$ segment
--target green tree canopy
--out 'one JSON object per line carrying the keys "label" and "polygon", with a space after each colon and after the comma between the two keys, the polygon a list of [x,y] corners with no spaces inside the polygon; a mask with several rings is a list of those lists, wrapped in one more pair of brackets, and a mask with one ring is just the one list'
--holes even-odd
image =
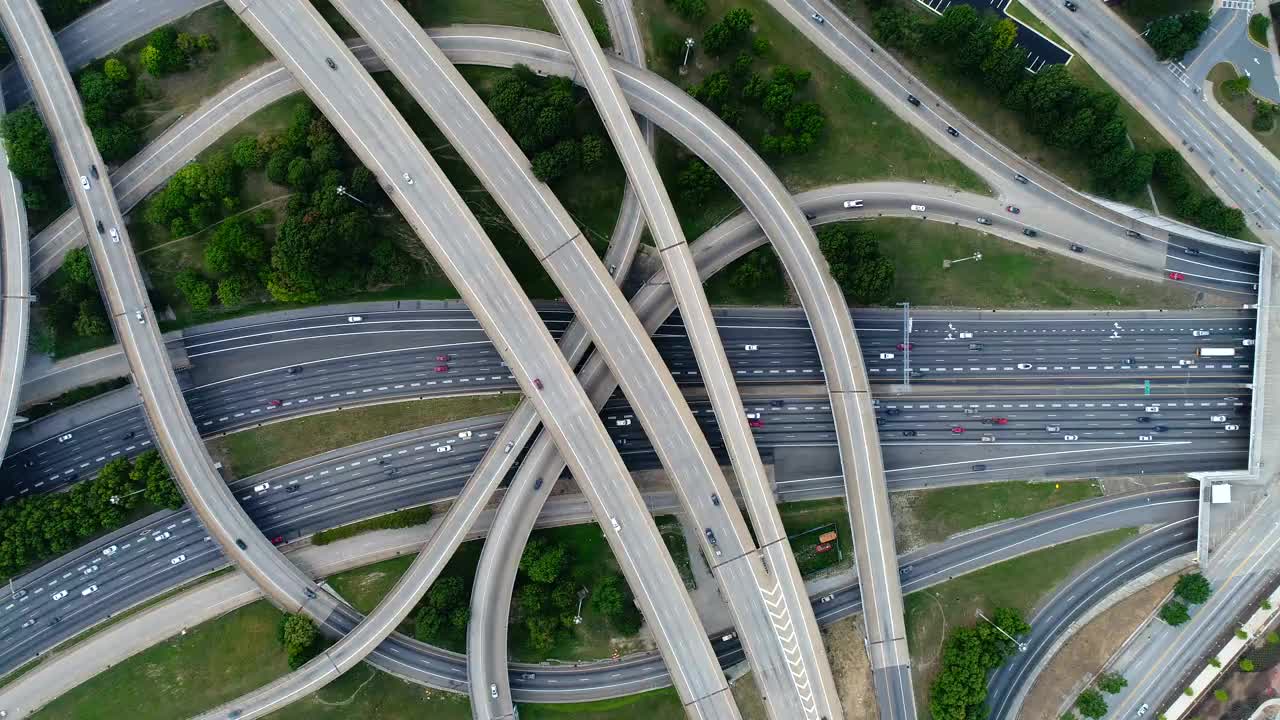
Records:
{"label": "green tree canopy", "polygon": [[1202,604],[1207,601],[1212,593],[1212,589],[1208,580],[1203,574],[1196,572],[1185,574],[1180,576],[1174,588],[1174,593],[1177,597],[1190,604]]}
{"label": "green tree canopy", "polygon": [[1091,688],[1082,692],[1076,699],[1075,706],[1082,716],[1096,720],[1105,716],[1108,709],[1106,702],[1101,693]]}
{"label": "green tree canopy", "polygon": [[1161,609],[1159,613],[1160,618],[1171,626],[1176,627],[1186,623],[1190,618],[1187,606],[1180,602],[1174,600],[1165,604]]}

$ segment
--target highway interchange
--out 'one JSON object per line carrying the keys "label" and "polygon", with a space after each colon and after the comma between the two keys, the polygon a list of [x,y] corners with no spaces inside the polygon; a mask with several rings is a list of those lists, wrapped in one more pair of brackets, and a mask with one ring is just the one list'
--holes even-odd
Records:
{"label": "highway interchange", "polygon": [[[1058,333],[1057,329],[1033,331],[1033,334],[1040,334],[1044,336],[1029,340],[1031,346],[1024,348],[1019,345],[1024,341],[1026,334],[1021,328],[1006,328],[992,327],[983,320],[973,320],[976,324],[981,325],[992,337],[984,343],[998,346],[998,353],[992,353],[986,346],[977,352],[983,353],[981,358],[968,357],[964,358],[946,346],[942,346],[931,356],[928,351],[912,349],[913,357],[912,369],[920,375],[914,381],[929,380],[937,382],[945,378],[951,381],[958,379],[964,380],[966,372],[970,378],[978,374],[983,380],[996,380],[1005,381],[1012,377],[1017,380],[1032,383],[1026,379],[1037,376],[1059,382],[1069,382],[1073,384],[1079,381],[1092,382],[1100,382],[1114,379],[1129,369],[1162,383],[1171,382],[1179,382],[1194,390],[1192,383],[1227,382],[1239,383],[1252,374],[1248,357],[1249,351],[1242,346],[1236,346],[1239,355],[1243,356],[1243,361],[1219,362],[1193,361],[1187,353],[1194,353],[1194,344],[1190,345],[1178,341],[1175,334],[1180,331],[1185,331],[1187,327],[1168,322],[1158,327],[1152,327],[1161,320],[1144,319],[1135,321],[1144,326],[1134,338],[1132,328],[1124,327],[1117,321],[1113,321],[1113,331],[1107,335],[1107,339],[1117,341],[1114,345],[1093,353],[1083,352],[1072,346],[1073,339],[1064,333]],[[868,398],[862,411],[856,415],[845,407],[840,395],[848,394],[868,396],[867,390],[859,389],[857,393],[842,393],[838,391],[842,388],[854,389],[855,383],[845,384],[846,379],[841,373],[846,371],[842,369],[831,375],[831,359],[818,354],[819,348],[826,352],[833,346],[828,338],[845,334],[848,338],[843,342],[857,344],[853,339],[848,315],[838,312],[834,314],[817,312],[813,302],[805,302],[806,307],[811,313],[811,317],[823,318],[814,329],[818,337],[818,346],[815,348],[811,331],[793,326],[777,331],[780,337],[774,342],[776,346],[766,350],[765,344],[759,344],[759,349],[748,350],[746,345],[756,345],[756,343],[744,344],[742,353],[751,353],[749,358],[734,357],[739,354],[736,350],[728,354],[730,362],[738,361],[734,369],[740,380],[753,380],[752,375],[760,375],[762,380],[771,380],[770,375],[797,375],[799,379],[811,382],[823,378],[822,367],[826,366],[828,370],[827,379],[836,391],[832,397],[837,409],[834,419],[837,421],[835,429],[842,433],[848,431],[848,423],[852,418],[865,428],[875,415]],[[390,385],[376,385],[377,382],[389,382],[384,380],[374,380],[374,384],[370,386],[370,378],[366,376],[363,386],[356,388],[360,383],[353,383],[347,388],[341,390],[342,395],[334,395],[332,387],[323,389],[327,392],[323,395],[309,394],[318,391],[316,386],[307,387],[305,383],[310,382],[310,378],[316,374],[305,371],[295,376],[284,376],[292,378],[294,383],[303,383],[294,388],[279,388],[283,390],[295,390],[294,398],[287,401],[282,398],[273,398],[281,401],[273,405],[269,400],[266,407],[271,408],[278,404],[282,411],[286,406],[286,402],[301,405],[309,403],[337,405],[341,403],[341,398],[351,394],[370,395],[374,393],[389,393],[383,397],[397,396],[395,391],[404,390],[417,382],[435,385],[453,384],[455,380],[460,385],[477,381],[471,388],[486,382],[496,387],[509,386],[521,374],[517,371],[513,373],[506,367],[492,365],[498,357],[485,341],[472,342],[485,347],[477,350],[474,358],[468,357],[464,363],[455,363],[447,370],[442,373],[436,373],[434,367],[430,371],[436,375],[447,375],[454,372],[457,365],[464,365],[457,370],[460,375],[456,377],[442,377],[431,380],[410,380],[406,383],[397,383],[392,380]],[[1210,262],[1189,261],[1187,255],[1179,250],[1180,245],[1196,242],[1170,233],[1167,237],[1167,245],[1162,246],[1162,257],[1158,265],[1152,265],[1149,261],[1135,262],[1118,254],[1110,254],[1112,259],[1121,264],[1128,264],[1134,267],[1152,268],[1162,266],[1169,269],[1180,267],[1180,263],[1189,263],[1193,266],[1187,274],[1195,284],[1201,284],[1219,291],[1235,292],[1247,297],[1257,285],[1249,282],[1249,274],[1253,274],[1255,283],[1257,272],[1256,264],[1251,265],[1247,259],[1237,256],[1232,256],[1228,250],[1218,254],[1217,248],[1204,246],[1214,252],[1204,253]],[[226,411],[212,411],[203,417],[201,430],[206,432],[216,423],[228,423],[228,427],[253,421],[251,416],[263,413],[263,408],[254,406],[260,403],[260,399],[254,398],[241,409],[231,405]],[[699,375],[689,350],[687,347],[664,354],[667,361],[671,366],[676,379],[688,382]],[[850,359],[866,361],[867,369],[873,380],[878,369],[888,378],[895,372],[901,373],[901,368],[894,367],[895,363],[887,362],[898,358],[884,358],[879,351],[863,350]],[[1252,328],[1242,327],[1250,321],[1246,318],[1236,318],[1215,326],[1209,331],[1215,335],[1229,334],[1234,341],[1252,335]],[[1178,419],[1192,421],[1184,428],[1178,428],[1184,434],[1196,434],[1203,432],[1207,435],[1220,435],[1229,431],[1218,429],[1211,424],[1205,428],[1194,427],[1198,410],[1184,410],[1184,416]],[[914,413],[910,413],[900,421],[892,422],[910,422],[916,427],[903,429],[923,430],[922,436],[935,432],[941,434],[946,418],[938,418],[940,422],[936,431],[928,424],[933,420],[922,417],[913,417]],[[1099,429],[1082,430],[1080,437],[1083,442],[1097,442],[1103,433],[1113,433],[1121,436],[1125,431],[1120,428],[1118,421],[1115,427],[1109,425],[1105,427],[1093,420],[1084,422],[1095,422]],[[897,594],[897,574],[886,572],[873,573],[875,581],[890,580],[893,587],[884,590],[884,597],[880,599],[880,589],[875,595],[877,604],[891,601]],[[1218,394],[1223,396],[1219,399],[1202,401],[1201,407],[1216,406],[1232,409],[1248,405],[1237,397],[1229,399],[1223,393]],[[948,337],[937,339],[958,342],[954,347],[959,348],[959,341],[964,341],[965,352],[974,353],[967,345],[974,340],[962,337],[959,333],[971,331],[947,329],[935,329],[936,333],[947,333]],[[715,163],[717,149],[702,146],[701,150],[715,168],[723,174],[734,170],[729,162]],[[643,95],[638,101],[636,93],[645,89],[634,85],[635,79],[622,73],[618,77],[632,82],[631,101],[640,109],[653,101]],[[882,711],[894,715],[910,716],[913,712],[905,703],[901,708],[888,707],[882,692]],[[786,235],[786,229],[781,224],[766,222],[765,227],[770,236]],[[224,396],[234,391],[237,380],[233,378],[223,382],[218,392]],[[184,438],[180,443],[170,438],[163,438],[166,450],[176,446],[188,446],[188,451],[192,444]],[[86,461],[88,453],[83,457],[77,458],[69,462],[82,463],[87,462],[94,463],[99,462],[117,449],[113,448],[106,450],[107,455],[98,456],[92,461]],[[808,336],[809,341],[807,347],[796,349],[801,344],[786,336],[787,332],[797,335]],[[149,357],[155,357],[155,350],[160,347],[158,342],[153,342],[149,336],[144,344]],[[1122,402],[1137,408],[1139,398],[1130,397],[1122,400],[1118,399],[1114,400],[1118,410]],[[176,392],[170,392],[164,399],[166,407],[181,406],[181,401],[175,403],[172,398],[177,398]],[[1094,337],[1082,336],[1096,342],[1100,337],[1101,326],[1084,330]],[[61,150],[65,140],[75,140],[74,134],[63,131],[56,134],[60,141]],[[288,371],[281,367],[258,371],[276,377]],[[6,16],[6,24],[11,26],[15,23],[39,23],[30,19],[15,19]],[[412,367],[408,373],[427,378],[426,370],[421,367]],[[774,190],[768,198],[761,198],[767,207],[769,202],[785,195]],[[735,188],[742,194],[750,194],[759,188],[748,185]],[[397,361],[383,362],[386,358],[379,360],[364,359],[370,366],[391,364]],[[894,660],[885,664],[888,668],[905,667],[905,661]],[[1222,444],[1233,445],[1230,438],[1215,437],[1208,440]],[[148,396],[145,389],[153,383],[144,376],[139,379],[144,391],[144,398]],[[49,459],[49,464],[66,463],[66,459],[58,459],[59,453],[55,452]],[[793,215],[797,212],[793,204],[790,208],[779,206],[783,215]],[[121,435],[120,444],[130,440],[137,440],[134,450],[143,447],[139,438],[125,438]],[[1241,439],[1247,442],[1248,424],[1240,426]],[[884,563],[885,567],[896,566],[896,559],[890,554]],[[129,340],[126,333],[126,350],[133,352],[137,345]],[[1015,353],[1028,353],[1030,360],[1014,360]],[[469,363],[475,360],[475,373],[466,376],[460,374],[471,368]],[[1234,447],[1220,449],[1224,453],[1241,452],[1236,442]],[[997,445],[1005,445],[1005,439],[997,437],[994,443],[987,443],[993,448]],[[546,60],[547,50],[544,46],[535,57]],[[204,484],[210,484],[211,472],[205,471],[203,478]],[[59,469],[57,477],[70,478],[66,469]],[[1011,416],[1011,428],[1015,432],[1028,433],[1026,428],[1019,429],[1013,425]],[[460,39],[465,43],[468,39],[457,33],[451,39],[456,41]],[[137,363],[142,362],[133,356],[131,364],[137,374]],[[240,418],[249,417],[248,421],[231,422],[236,419],[236,413],[241,413]],[[678,357],[683,352],[684,371],[677,370],[681,361]],[[900,411],[917,411],[925,408],[903,407]],[[697,145],[696,138],[683,138],[686,142]],[[658,347],[662,348],[665,338],[660,335],[658,339]],[[1190,366],[1180,365],[1177,361],[1188,361],[1195,364]],[[1005,433],[1002,429],[988,433],[994,436]],[[108,210],[102,213],[118,216],[118,211]],[[731,341],[726,341],[726,346],[732,350],[736,345]],[[213,418],[214,412],[225,412],[229,414]],[[1121,349],[1129,342],[1133,343],[1132,349],[1127,350]],[[843,441],[839,444],[842,449],[848,450],[848,443]],[[80,470],[92,471],[91,465],[83,465]],[[295,598],[301,591],[301,587],[292,589]],[[434,391],[419,390],[416,392],[435,395]],[[473,349],[459,350],[465,357]],[[829,439],[832,433],[828,430],[824,431],[828,438],[828,445],[832,444]],[[598,287],[610,286],[609,281],[599,283]],[[226,546],[228,536],[218,538]],[[197,415],[195,402],[192,402],[192,413]],[[490,323],[486,323],[482,322],[489,331],[493,331]],[[44,106],[51,104],[49,100],[42,98]],[[1203,275],[1205,267],[1212,272],[1208,275]],[[447,51],[449,46],[447,41],[441,41]],[[1161,337],[1158,333],[1167,333],[1172,337]],[[74,447],[68,443],[67,451],[74,451]],[[705,271],[703,265],[699,263],[699,272]],[[868,447],[874,447],[874,443],[870,446],[864,441],[864,450]],[[42,463],[46,460],[42,456],[36,463]],[[263,383],[260,375],[254,382]],[[155,408],[157,401],[153,398],[151,405]],[[619,449],[628,447],[626,443],[619,445]],[[885,328],[885,334],[896,332]],[[881,420],[888,422],[888,417],[880,416]],[[877,615],[877,612],[867,612],[869,616]],[[398,396],[413,395],[411,391]],[[1165,343],[1160,347],[1155,347],[1155,343]],[[163,354],[158,363],[163,366]],[[141,305],[145,305],[145,296],[142,297]],[[718,711],[731,712],[723,707]],[[903,643],[903,657],[905,657],[905,643]],[[319,360],[318,365],[330,360]],[[622,438],[614,437],[615,444]],[[1006,334],[1010,336],[1008,340],[1001,336]],[[685,378],[680,377],[679,372],[684,372]],[[178,473],[181,478],[184,474],[180,469]],[[125,322],[126,327],[131,327],[131,323]],[[524,385],[527,378],[520,378]],[[777,248],[782,253],[786,248]],[[349,363],[349,365],[358,365],[362,363]],[[876,363],[882,363],[881,367],[876,367]],[[196,392],[207,385],[196,388]],[[82,211],[88,204],[81,205]],[[52,66],[61,65],[55,61]],[[597,271],[597,278],[603,273]],[[704,417],[710,416],[704,410]],[[949,439],[954,445],[956,439]],[[41,490],[52,489],[43,486]],[[890,628],[890,635],[896,632]],[[274,563],[278,571],[279,563]],[[482,42],[492,43],[491,39]],[[909,694],[909,681],[906,685]],[[693,117],[697,116],[695,107]],[[172,374],[165,373],[170,379]],[[803,230],[807,233],[807,224]],[[98,247],[94,247],[97,256]],[[896,331],[900,333],[900,324]],[[407,387],[395,387],[400,384]],[[830,413],[830,404],[826,409]],[[766,421],[766,428],[771,426]],[[986,429],[995,430],[994,426]],[[624,451],[624,456],[631,453]],[[838,329],[842,326],[848,330]],[[36,469],[35,465],[28,469]],[[784,254],[783,260],[788,261]],[[110,289],[109,297],[113,296]],[[1126,356],[1125,352],[1133,353]],[[541,35],[536,32],[531,35]],[[1023,368],[1023,363],[1029,367]],[[263,391],[260,386],[257,391]],[[673,129],[668,125],[667,130]],[[362,397],[361,402],[367,401]],[[149,331],[148,335],[155,334]],[[166,455],[173,454],[167,451]],[[389,178],[394,182],[393,176]],[[1129,414],[1126,409],[1124,414]],[[499,40],[499,44],[505,41]],[[804,432],[810,432],[807,428]],[[859,504],[855,502],[850,505]]]}

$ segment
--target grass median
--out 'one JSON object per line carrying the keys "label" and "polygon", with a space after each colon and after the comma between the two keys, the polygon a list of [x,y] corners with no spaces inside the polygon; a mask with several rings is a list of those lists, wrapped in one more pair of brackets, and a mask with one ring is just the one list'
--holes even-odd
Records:
{"label": "grass median", "polygon": [[337,411],[289,420],[235,433],[209,442],[210,448],[237,477],[244,477],[327,451],[413,429],[512,410],[522,398],[518,393],[499,395],[482,395],[403,402]]}

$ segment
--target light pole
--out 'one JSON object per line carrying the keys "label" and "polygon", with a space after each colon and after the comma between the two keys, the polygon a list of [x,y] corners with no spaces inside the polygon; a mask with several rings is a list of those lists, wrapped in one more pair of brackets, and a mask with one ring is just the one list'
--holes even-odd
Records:
{"label": "light pole", "polygon": [[1027,644],[1019,641],[997,625],[983,614],[979,607],[976,611],[976,615],[998,630],[1002,634],[1013,642],[1014,642],[1020,652],[1026,650]]}
{"label": "light pole", "polygon": [[981,252],[976,252],[971,256],[954,260],[943,260],[943,269],[949,269],[954,264],[970,260],[980,261],[982,258]]}
{"label": "light pole", "polygon": [[109,502],[114,505],[119,505],[123,498],[138,494],[144,492],[146,488],[143,488],[126,494],[122,496],[118,495],[114,495],[109,498]]}
{"label": "light pole", "polygon": [[340,196],[344,196],[353,200],[364,206],[369,206],[366,202],[355,196],[346,190],[345,186],[339,185],[336,189],[337,194]]}
{"label": "light pole", "polygon": [[683,74],[691,51],[695,45],[695,41],[691,36],[685,39],[685,53],[680,70]]}
{"label": "light pole", "polygon": [[910,302],[903,302],[896,304],[903,308],[903,360],[904,384],[908,389],[910,386],[910,354],[911,348],[910,335],[912,327],[912,321],[910,315]]}

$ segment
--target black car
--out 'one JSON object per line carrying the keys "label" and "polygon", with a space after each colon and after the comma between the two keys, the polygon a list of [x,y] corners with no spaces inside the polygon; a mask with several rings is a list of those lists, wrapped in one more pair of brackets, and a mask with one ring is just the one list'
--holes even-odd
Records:
{"label": "black car", "polygon": [[1136,422],[1143,423],[1149,423],[1151,420],[1151,418],[1147,416],[1140,416],[1136,418]]}
{"label": "black car", "polygon": [[722,504],[719,497],[718,494],[711,494],[711,501],[713,505],[718,507]]}
{"label": "black car", "polygon": [[245,542],[241,539],[236,538],[235,543],[241,550],[247,550],[247,546]]}
{"label": "black car", "polygon": [[336,63],[334,61],[330,56],[325,58],[326,63],[330,69],[335,70],[337,69]]}
{"label": "black car", "polygon": [[1191,256],[1198,256],[1202,253],[1199,248],[1189,247],[1184,247],[1183,250],[1184,254]]}
{"label": "black car", "polygon": [[877,426],[880,426],[884,424],[888,421],[883,417],[876,417],[876,422]]}
{"label": "black car", "polygon": [[1064,0],[1064,6],[1070,11],[1075,13],[1078,9],[1078,5],[1070,0]]}
{"label": "black car", "polygon": [[1023,184],[1028,184],[1029,180],[1024,176],[1020,174],[1015,175],[1015,180]]}
{"label": "black car", "polygon": [[971,470],[975,472],[983,471],[987,471],[987,464],[975,464],[971,466]]}
{"label": "black car", "polygon": [[1036,230],[1029,228],[1024,228],[1022,232],[1025,236],[1031,237],[1035,237],[1039,234]]}
{"label": "black car", "polygon": [[291,376],[298,374],[303,370],[300,366],[287,367],[286,374]]}
{"label": "black car", "polygon": [[129,440],[133,439],[136,435],[136,431],[129,431],[122,436],[122,440]]}
{"label": "black car", "polygon": [[535,481],[533,489],[538,490],[542,487],[543,483],[543,478],[539,477]]}
{"label": "black car", "polygon": [[906,437],[913,437],[917,436],[917,431],[912,429],[902,430],[902,435]]}
{"label": "black car", "polygon": [[807,211],[803,214],[805,214],[806,219],[811,221],[816,219],[817,218],[816,214]]}
{"label": "black car", "polygon": [[1085,248],[1077,244],[1071,244],[1069,247],[1072,252],[1081,253],[1085,253]]}
{"label": "black car", "polygon": [[105,228],[103,222],[99,219],[96,224],[97,231],[101,234],[105,233]]}
{"label": "black car", "polygon": [[770,407],[781,407],[784,405],[784,401],[781,399],[774,399],[770,400]]}
{"label": "black car", "polygon": [[99,179],[99,172],[96,165],[91,165],[91,175],[95,180]]}
{"label": "black car", "polygon": [[887,408],[885,411],[887,415],[892,416],[898,416],[901,412],[901,408]]}
{"label": "black car", "polygon": [[291,484],[286,487],[286,493],[292,493],[296,492],[300,489],[300,485],[295,484]]}
{"label": "black car", "polygon": [[1162,433],[1167,431],[1169,427],[1161,425],[1156,425],[1151,428],[1153,432]]}
{"label": "black car", "polygon": [[710,544],[715,545],[717,544],[717,540],[711,528],[706,528],[704,532]]}
{"label": "black car", "polygon": [[388,467],[384,469],[384,475],[389,477],[397,475],[399,471],[397,467]]}
{"label": "black car", "polygon": [[1133,238],[1142,238],[1141,234],[1135,231],[1131,230],[1126,230],[1126,236]]}
{"label": "black car", "polygon": [[920,100],[913,95],[908,94],[907,101],[914,106],[920,106],[921,104]]}
{"label": "black car", "polygon": [[947,132],[954,137],[959,137],[959,132],[953,126],[947,126]]}

